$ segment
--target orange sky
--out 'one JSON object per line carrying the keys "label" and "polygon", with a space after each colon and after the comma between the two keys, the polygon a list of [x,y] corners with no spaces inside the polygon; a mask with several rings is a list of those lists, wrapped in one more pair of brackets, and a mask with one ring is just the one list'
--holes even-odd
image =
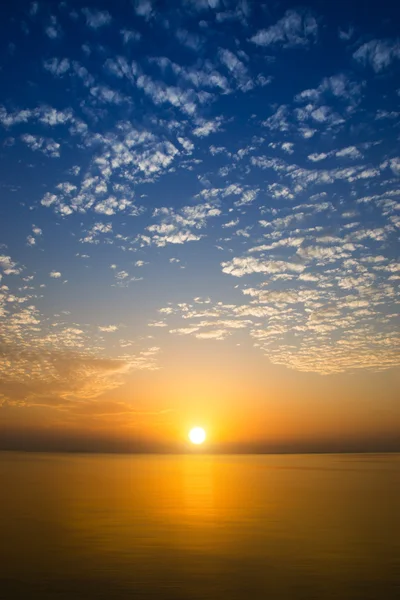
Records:
{"label": "orange sky", "polygon": [[397,397],[399,378],[395,370],[378,373],[359,372],[325,376],[309,373],[300,373],[267,363],[253,351],[247,354],[239,347],[216,351],[215,343],[205,341],[200,352],[198,347],[192,355],[187,345],[170,357],[165,369],[123,374],[114,388],[94,397],[90,394],[90,377],[80,391],[74,394],[67,390],[61,392],[58,406],[50,391],[48,398],[42,396],[29,406],[23,400],[13,405],[4,405],[0,411],[0,428],[3,448],[21,445],[36,448],[111,450],[188,451],[187,432],[194,425],[202,425],[208,433],[206,449],[213,451],[280,451],[370,449],[395,449],[400,429],[400,410]]}
{"label": "orange sky", "polygon": [[399,241],[400,151],[398,3],[349,12],[350,2],[315,2],[308,8],[292,3],[228,0],[90,2],[89,8],[73,2],[5,2],[2,21],[5,57],[0,66],[0,358],[0,448],[118,451],[187,451],[187,431],[197,424],[207,429],[209,452],[400,449]]}

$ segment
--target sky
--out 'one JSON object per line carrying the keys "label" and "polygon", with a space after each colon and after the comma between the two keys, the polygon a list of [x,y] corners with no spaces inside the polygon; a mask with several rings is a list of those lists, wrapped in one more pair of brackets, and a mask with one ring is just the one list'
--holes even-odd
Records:
{"label": "sky", "polygon": [[0,117],[0,320],[0,449],[176,452],[187,449],[187,431],[197,424],[207,429],[209,450],[226,452],[400,450],[399,345],[400,70],[399,5],[395,2],[290,2],[243,0],[172,0],[29,2],[14,0],[1,6]]}

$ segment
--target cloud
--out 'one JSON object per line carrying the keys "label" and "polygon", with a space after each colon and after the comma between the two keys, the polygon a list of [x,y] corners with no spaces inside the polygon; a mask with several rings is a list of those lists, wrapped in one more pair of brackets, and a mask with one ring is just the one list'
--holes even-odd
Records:
{"label": "cloud", "polygon": [[165,82],[155,81],[148,76],[143,74],[138,76],[136,83],[137,87],[143,91],[148,96],[149,96],[156,105],[169,104],[180,109],[184,114],[193,115],[197,111],[196,96],[192,90],[183,90],[178,87],[166,85]]}
{"label": "cloud", "polygon": [[300,263],[296,263],[283,261],[258,259],[253,257],[236,257],[229,261],[221,263],[223,273],[239,277],[255,273],[271,274],[288,272],[301,273],[306,267]]}
{"label": "cloud", "polygon": [[62,32],[57,20],[56,16],[52,15],[51,17],[50,15],[50,25],[47,26],[45,30],[46,35],[51,39],[56,39],[61,37],[62,36]]}
{"label": "cloud", "polygon": [[254,36],[250,38],[250,41],[257,45],[265,47],[277,44],[281,45],[285,48],[292,48],[306,46],[316,41],[318,30],[318,25],[316,19],[309,12],[301,13],[295,10],[287,10],[283,18],[279,20],[276,24],[267,29],[259,30]]}
{"label": "cloud", "polygon": [[239,218],[232,220],[222,225],[223,228],[230,228],[236,226],[239,222]]}
{"label": "cloud", "polygon": [[4,106],[0,106],[0,123],[7,128],[32,121],[48,127],[54,127],[64,125],[70,125],[70,131],[71,135],[84,135],[87,131],[87,127],[84,122],[76,118],[72,109],[68,108],[63,110],[59,110],[43,104],[34,109],[28,109],[16,110],[12,112],[7,111]]}
{"label": "cloud", "polygon": [[123,358],[113,359],[92,356],[83,352],[48,350],[32,347],[28,349],[17,345],[2,344],[1,351],[7,365],[12,364],[12,368],[4,369],[0,367],[0,380],[3,392],[11,404],[21,407],[34,406],[48,406],[59,410],[77,412],[85,406],[82,401],[94,399],[120,386],[124,380],[124,376],[132,370],[157,369],[157,356],[159,349],[155,347],[144,350],[134,355],[127,355]]}
{"label": "cloud", "polygon": [[118,330],[119,328],[118,326],[114,325],[110,325],[106,326],[100,326],[98,327],[99,331],[108,333],[112,333]]}
{"label": "cloud", "polygon": [[219,340],[224,340],[231,333],[227,330],[223,329],[215,329],[217,330],[204,331],[197,333],[196,334],[196,338],[201,339],[208,340],[206,339]]}
{"label": "cloud", "polygon": [[134,9],[136,14],[141,17],[145,18],[147,21],[151,17],[153,13],[152,4],[151,0],[135,0],[134,5]]}
{"label": "cloud", "polygon": [[90,88],[90,94],[94,97],[99,101],[106,104],[112,104],[119,105],[130,102],[129,98],[117,90],[114,90],[105,85],[98,85]]}
{"label": "cloud", "polygon": [[54,158],[58,158],[60,155],[60,144],[51,139],[35,136],[28,134],[21,135],[21,139],[31,150],[35,151],[39,151],[48,156]]}
{"label": "cloud", "polygon": [[198,12],[213,9],[219,8],[221,0],[183,0],[183,3],[186,7]]}
{"label": "cloud", "polygon": [[359,150],[354,146],[350,146],[337,151],[336,150],[335,156],[341,158],[350,158],[354,160],[357,159],[363,158],[363,156]]}
{"label": "cloud", "polygon": [[32,2],[30,7],[29,12],[30,16],[33,17],[38,13],[39,9],[39,3],[35,1],[36,2]]}
{"label": "cloud", "polygon": [[23,110],[15,111],[11,113],[6,110],[4,106],[0,106],[0,121],[4,127],[10,127],[22,123],[27,123],[32,116],[32,111],[28,109]]}
{"label": "cloud", "polygon": [[254,84],[249,76],[247,68],[243,62],[239,60],[234,53],[227,49],[220,48],[218,54],[221,62],[228,70],[232,75],[237,82],[239,88],[245,91],[251,90],[254,86]]}
{"label": "cloud", "polygon": [[12,260],[11,257],[3,254],[1,255],[0,256],[0,267],[5,275],[13,275],[13,274],[17,275],[21,272],[21,268],[17,267],[17,263]]}
{"label": "cloud", "polygon": [[273,131],[276,130],[283,132],[290,130],[290,125],[288,121],[289,114],[289,110],[287,105],[282,105],[277,108],[276,112],[262,122],[262,125]]}
{"label": "cloud", "polygon": [[239,200],[235,201],[234,205],[237,207],[251,205],[256,198],[259,192],[259,189],[255,189],[253,190],[249,190],[245,191]]}
{"label": "cloud", "polygon": [[315,260],[325,262],[330,262],[349,257],[355,249],[354,245],[350,244],[345,244],[342,246],[334,246],[330,247],[320,246],[302,246],[297,250],[297,254],[306,261],[310,261]]}
{"label": "cloud", "polygon": [[188,154],[191,154],[194,148],[194,145],[189,139],[181,137],[178,136],[178,142],[181,144]]}
{"label": "cloud", "polygon": [[162,247],[168,244],[182,244],[191,241],[198,241],[204,236],[197,231],[205,227],[208,219],[221,215],[221,210],[211,203],[205,203],[194,206],[185,206],[181,210],[176,212],[172,209],[166,208],[157,209],[153,215],[157,217],[162,217],[159,224],[150,225],[147,229],[150,235],[151,242],[157,246]]}
{"label": "cloud", "polygon": [[93,29],[98,29],[105,26],[110,24],[112,19],[110,14],[108,11],[104,11],[93,9],[87,8],[83,8],[82,12],[86,18],[86,22],[89,27]]}
{"label": "cloud", "polygon": [[[81,242],[86,243],[98,243],[98,236],[101,234],[112,234],[112,223],[107,223],[97,222],[87,231],[85,237],[80,240]],[[43,204],[43,199],[42,202]]]}
{"label": "cloud", "polygon": [[353,54],[353,58],[364,65],[370,65],[375,72],[378,73],[390,66],[393,61],[400,59],[400,42],[398,39],[394,40],[379,40],[375,39],[360,46]]}
{"label": "cloud", "polygon": [[257,299],[261,304],[267,303],[279,305],[294,304],[304,301],[305,298],[310,297],[311,292],[307,292],[298,290],[260,290],[252,288],[244,289],[243,293]]}
{"label": "cloud", "polygon": [[[128,356],[128,350],[147,341],[120,315],[94,315],[89,324],[77,324],[72,305],[52,318],[52,311],[42,314],[38,307],[52,305],[60,284],[50,285],[49,278],[63,281],[68,270],[70,294],[82,291],[79,282],[91,280],[104,257],[104,298],[116,297],[146,275],[138,295],[145,293],[159,267],[165,269],[177,300],[154,315],[151,302],[145,310],[153,347],[169,333],[205,340],[249,341],[265,356],[265,360],[288,368],[324,374],[364,368],[378,370],[396,365],[394,329],[399,271],[394,257],[400,221],[399,212],[398,101],[400,92],[392,70],[398,57],[398,40],[366,38],[361,26],[339,30],[327,22],[319,32],[319,19],[304,9],[288,10],[277,23],[250,1],[184,0],[175,8],[166,3],[133,0],[130,21],[90,7],[76,13],[62,6],[59,18],[50,16],[39,3],[37,17],[27,17],[30,28],[40,25],[50,47],[29,75],[32,91],[39,89],[35,74],[47,84],[46,98],[54,98],[54,107],[39,101],[43,96],[13,94],[0,109],[0,124],[4,129],[4,150],[27,174],[3,182],[4,194],[14,194],[22,229],[13,242],[13,254],[3,245],[0,260],[0,313],[7,342],[22,341],[16,352],[7,351],[8,361],[1,374],[12,369],[14,390],[23,383],[22,402],[57,402],[62,411],[75,393],[81,400],[114,388],[132,368],[158,368],[158,351],[140,349]],[[340,61],[322,76],[314,69],[302,69],[301,82],[289,71],[290,87],[269,73],[279,73],[282,48],[307,49],[298,60],[318,64],[327,44]],[[44,264],[60,264],[60,271],[32,270],[34,262],[53,253],[54,231],[66,236],[65,257]],[[219,271],[224,301],[207,297]],[[186,284],[206,296],[188,302]],[[123,412],[127,407],[103,405],[98,411]],[[38,175],[44,187],[28,186],[32,173]],[[62,160],[54,161],[51,177],[46,180],[46,168],[63,150]],[[21,57],[21,76],[28,69],[30,56]],[[204,251],[204,272],[193,271]],[[90,254],[81,254],[80,243],[90,244]],[[99,385],[90,388],[91,368]],[[143,38],[152,35],[151,53]],[[90,413],[90,398],[80,410]],[[68,42],[76,34],[75,51]],[[81,40],[82,26],[90,38]],[[15,54],[26,51],[16,43]],[[74,378],[83,382],[74,389]]]}
{"label": "cloud", "polygon": [[[391,288],[384,289],[374,285],[375,276],[360,269],[360,263],[353,259],[344,258],[340,266],[318,274],[310,272],[292,273],[291,288],[272,287],[282,273],[270,273],[259,287],[242,289],[244,295],[251,298],[251,304],[225,304],[221,302],[205,302],[182,303],[160,309],[167,319],[172,315],[175,320],[179,315],[184,321],[184,326],[174,329],[170,332],[202,339],[224,339],[230,332],[244,330],[248,331],[256,347],[274,364],[300,371],[317,373],[324,375],[362,369],[382,370],[400,365],[396,349],[397,339],[392,333],[387,319],[388,330],[379,332],[373,328],[372,321],[379,311],[379,306],[383,299],[393,308],[395,299],[391,295]],[[381,265],[386,261],[383,256],[377,263]],[[335,344],[330,343],[333,334],[336,340]],[[339,288],[334,289],[334,281]],[[360,352],[359,363],[357,357]]]}
{"label": "cloud", "polygon": [[308,157],[307,158],[313,162],[318,162],[327,158],[328,158],[329,154],[325,153],[315,153],[308,155]]}
{"label": "cloud", "polygon": [[[350,79],[344,73],[340,73],[332,76],[323,78],[323,79],[317,88],[306,89],[295,95],[295,101],[299,103],[303,102],[308,103],[321,103],[332,99],[332,96],[343,101],[353,105],[358,103],[361,93],[362,85]],[[310,104],[310,112],[315,108]]]}
{"label": "cloud", "polygon": [[141,38],[142,37],[140,33],[134,30],[121,29],[120,33],[122,37],[122,38],[125,45],[131,42],[138,42]]}
{"label": "cloud", "polygon": [[220,130],[222,123],[222,117],[217,117],[212,120],[203,120],[199,122],[197,127],[191,132],[197,137],[206,137],[213,133],[214,133]]}
{"label": "cloud", "polygon": [[396,157],[389,160],[390,167],[392,171],[395,175],[400,177],[400,157]]}
{"label": "cloud", "polygon": [[202,37],[183,28],[179,28],[176,32],[176,36],[180,43],[193,51],[198,52],[201,48],[203,44],[203,39]]}
{"label": "cloud", "polygon": [[132,205],[132,201],[126,199],[118,200],[115,197],[111,196],[98,203],[94,206],[94,211],[97,213],[104,214],[109,216],[114,214],[117,212],[125,210]]}
{"label": "cloud", "polygon": [[43,65],[44,69],[48,71],[54,75],[58,77],[64,74],[69,71],[70,67],[70,61],[66,58],[62,59],[54,58],[50,58],[52,59],[44,60]]}
{"label": "cloud", "polygon": [[32,235],[29,235],[27,238],[27,243],[29,246],[33,246],[36,245],[36,237],[34,236],[38,236],[37,237],[42,235],[42,230],[38,227],[34,225],[32,227]]}

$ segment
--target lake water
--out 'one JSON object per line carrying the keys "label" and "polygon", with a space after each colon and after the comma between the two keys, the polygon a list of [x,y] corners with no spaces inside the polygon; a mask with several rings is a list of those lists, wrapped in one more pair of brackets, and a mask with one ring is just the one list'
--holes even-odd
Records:
{"label": "lake water", "polygon": [[131,599],[186,600],[337,599],[388,600],[400,598],[400,455],[216,456],[199,455],[167,456],[89,455],[0,453],[0,599]]}

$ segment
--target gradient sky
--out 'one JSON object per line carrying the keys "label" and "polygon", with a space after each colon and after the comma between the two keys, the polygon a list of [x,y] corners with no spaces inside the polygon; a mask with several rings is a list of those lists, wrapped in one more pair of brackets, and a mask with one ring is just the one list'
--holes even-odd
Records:
{"label": "gradient sky", "polygon": [[0,401],[0,448],[122,450],[174,450],[184,448],[188,428],[201,424],[208,430],[210,448],[229,451],[286,450],[400,449],[398,280],[400,168],[400,8],[397,2],[312,2],[305,6],[285,1],[215,0],[8,2],[1,6],[0,127],[1,188],[0,307],[1,326]]}

